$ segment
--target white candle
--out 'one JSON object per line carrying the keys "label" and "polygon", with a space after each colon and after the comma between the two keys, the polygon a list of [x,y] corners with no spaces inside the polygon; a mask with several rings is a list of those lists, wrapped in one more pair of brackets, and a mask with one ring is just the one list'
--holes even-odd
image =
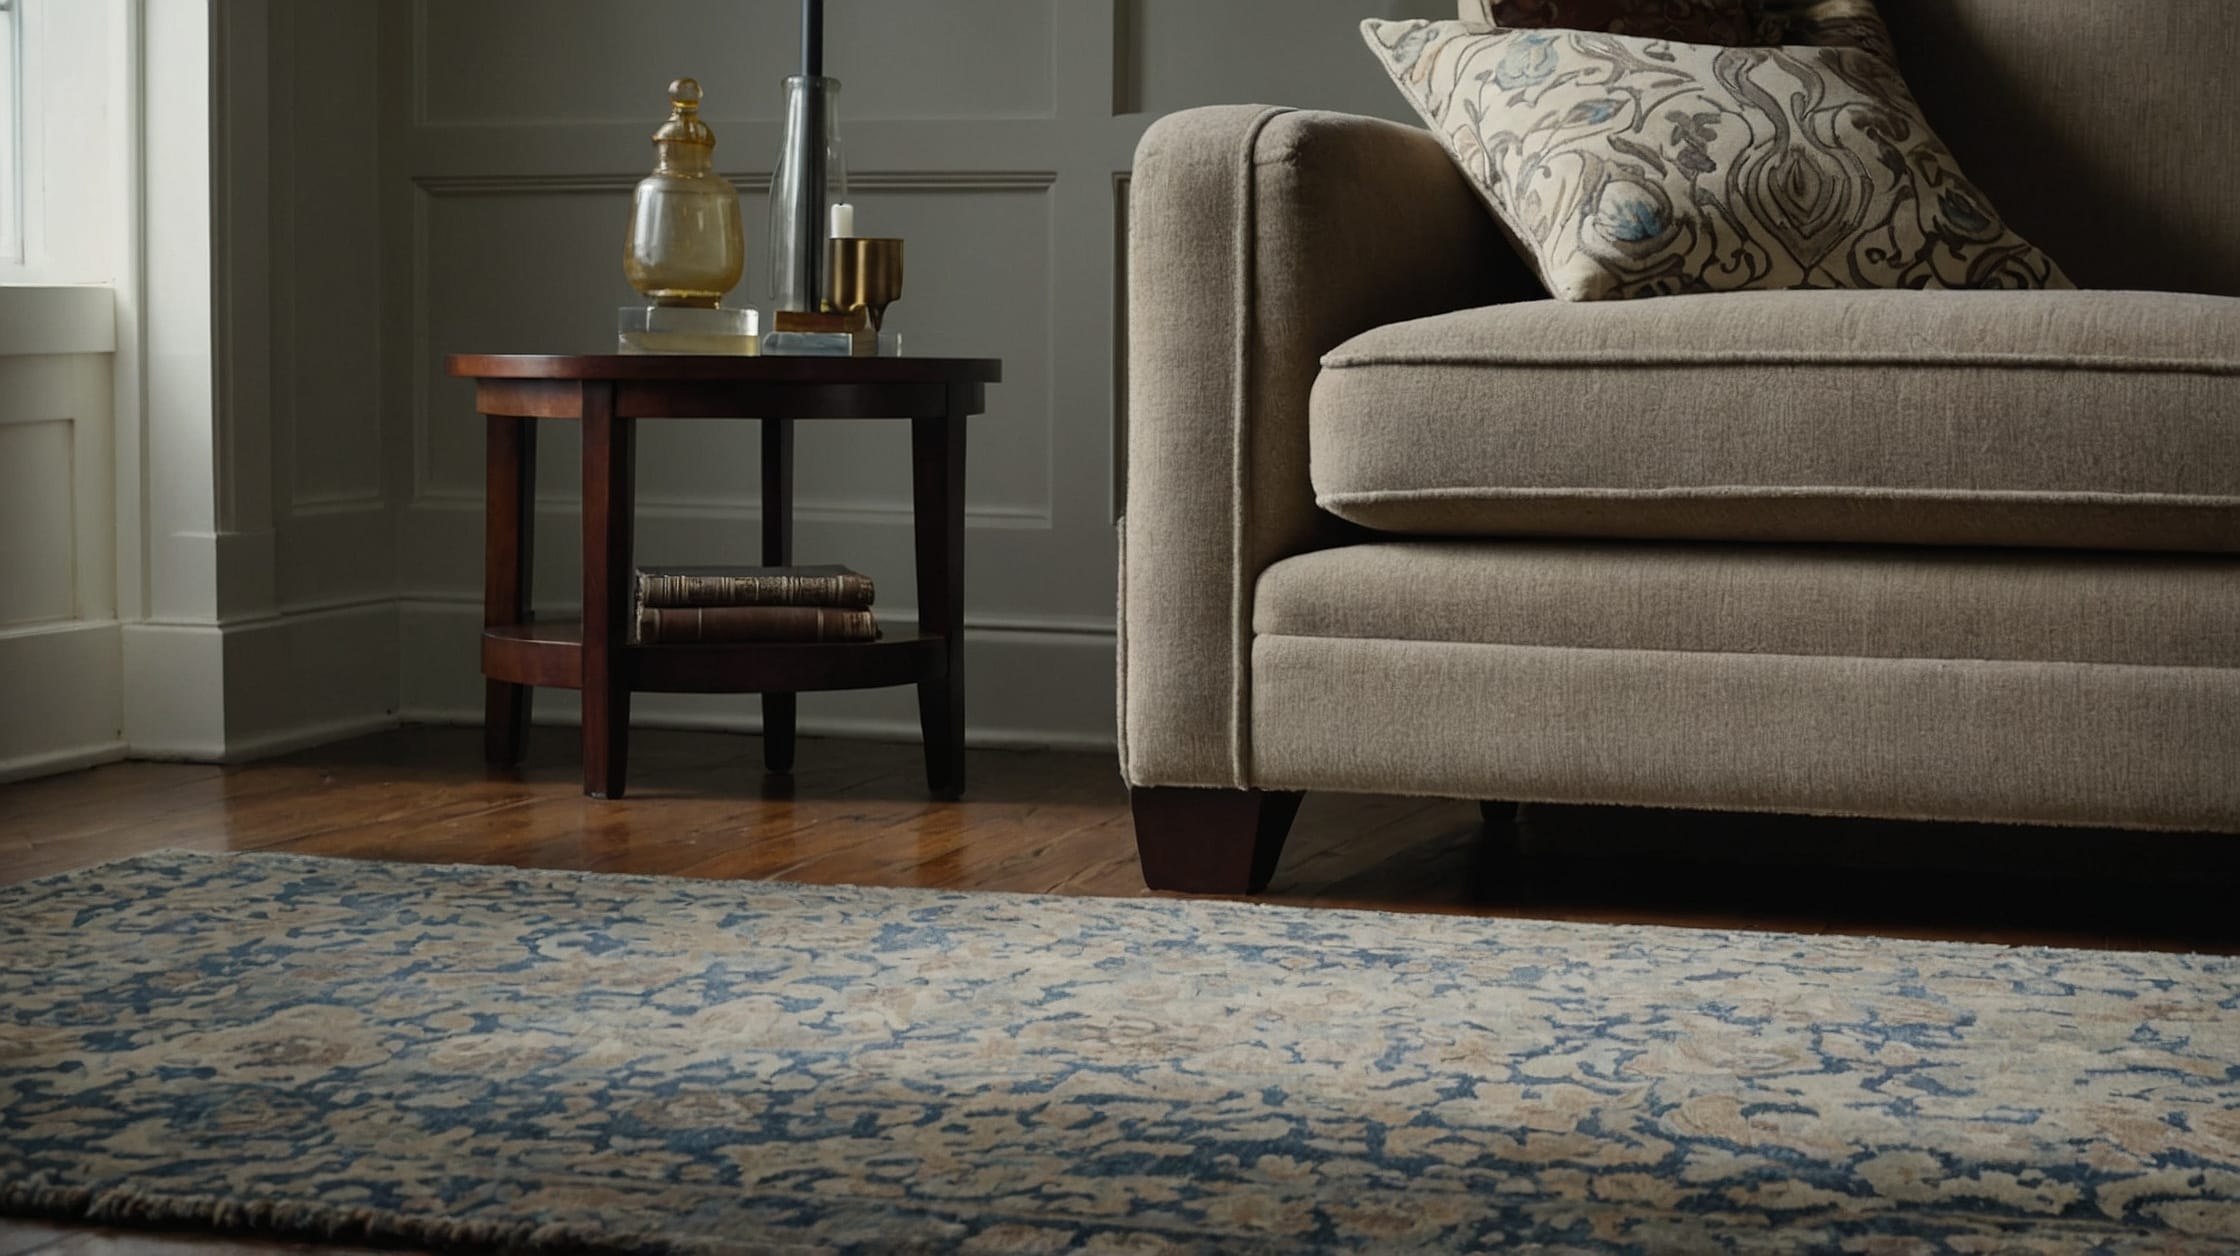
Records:
{"label": "white candle", "polygon": [[831,238],[851,238],[855,235],[854,222],[854,208],[851,203],[841,202],[830,205],[830,229],[829,234]]}

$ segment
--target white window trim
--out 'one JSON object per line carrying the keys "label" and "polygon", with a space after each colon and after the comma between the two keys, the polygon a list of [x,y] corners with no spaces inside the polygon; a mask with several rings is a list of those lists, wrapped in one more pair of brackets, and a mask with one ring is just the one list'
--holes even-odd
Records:
{"label": "white window trim", "polygon": [[22,0],[0,0],[0,31],[5,33],[6,47],[0,54],[0,263],[22,264],[23,256],[23,179]]}
{"label": "white window trim", "polygon": [[18,210],[13,242],[0,242],[0,284],[109,284],[117,281],[117,243],[132,221],[119,181],[118,124],[127,93],[117,76],[125,68],[118,52],[127,29],[128,0],[7,0],[7,19],[13,24],[16,107],[13,192]]}

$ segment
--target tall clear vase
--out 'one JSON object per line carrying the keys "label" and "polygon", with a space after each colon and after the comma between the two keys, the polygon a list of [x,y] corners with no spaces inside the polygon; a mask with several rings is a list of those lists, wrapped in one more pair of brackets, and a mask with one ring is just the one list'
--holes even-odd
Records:
{"label": "tall clear vase", "polygon": [[837,78],[792,76],[785,80],[784,138],[772,182],[770,225],[770,285],[774,309],[784,311],[816,311],[824,298],[828,205],[846,200],[846,170],[837,124],[837,98],[841,85]]}

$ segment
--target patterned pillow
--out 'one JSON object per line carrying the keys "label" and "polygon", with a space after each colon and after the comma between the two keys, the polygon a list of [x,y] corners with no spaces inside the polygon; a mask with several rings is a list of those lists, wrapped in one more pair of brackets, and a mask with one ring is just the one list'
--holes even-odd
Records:
{"label": "patterned pillow", "polygon": [[1372,50],[1488,202],[1552,294],[1569,301],[1747,289],[1824,288],[2065,288],[2071,286],[2049,257],[2011,232],[1933,134],[1890,63],[1853,49],[1712,47],[1561,30],[1474,30],[1462,23],[1369,21],[1361,28]]}
{"label": "patterned pillow", "polygon": [[1872,0],[1458,0],[1458,20],[1477,26],[1516,29],[1560,28],[1726,46],[1768,46],[1791,45],[1856,47],[1890,59],[1893,46]]}

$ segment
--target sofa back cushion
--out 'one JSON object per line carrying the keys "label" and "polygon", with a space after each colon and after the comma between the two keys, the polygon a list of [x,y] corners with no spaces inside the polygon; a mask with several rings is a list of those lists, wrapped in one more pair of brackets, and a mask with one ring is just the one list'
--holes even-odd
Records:
{"label": "sofa back cushion", "polygon": [[2216,0],[1878,0],[1895,43],[1897,60],[1925,115],[1965,169],[2017,232],[2053,255],[2079,286],[2240,294],[2240,2]]}

